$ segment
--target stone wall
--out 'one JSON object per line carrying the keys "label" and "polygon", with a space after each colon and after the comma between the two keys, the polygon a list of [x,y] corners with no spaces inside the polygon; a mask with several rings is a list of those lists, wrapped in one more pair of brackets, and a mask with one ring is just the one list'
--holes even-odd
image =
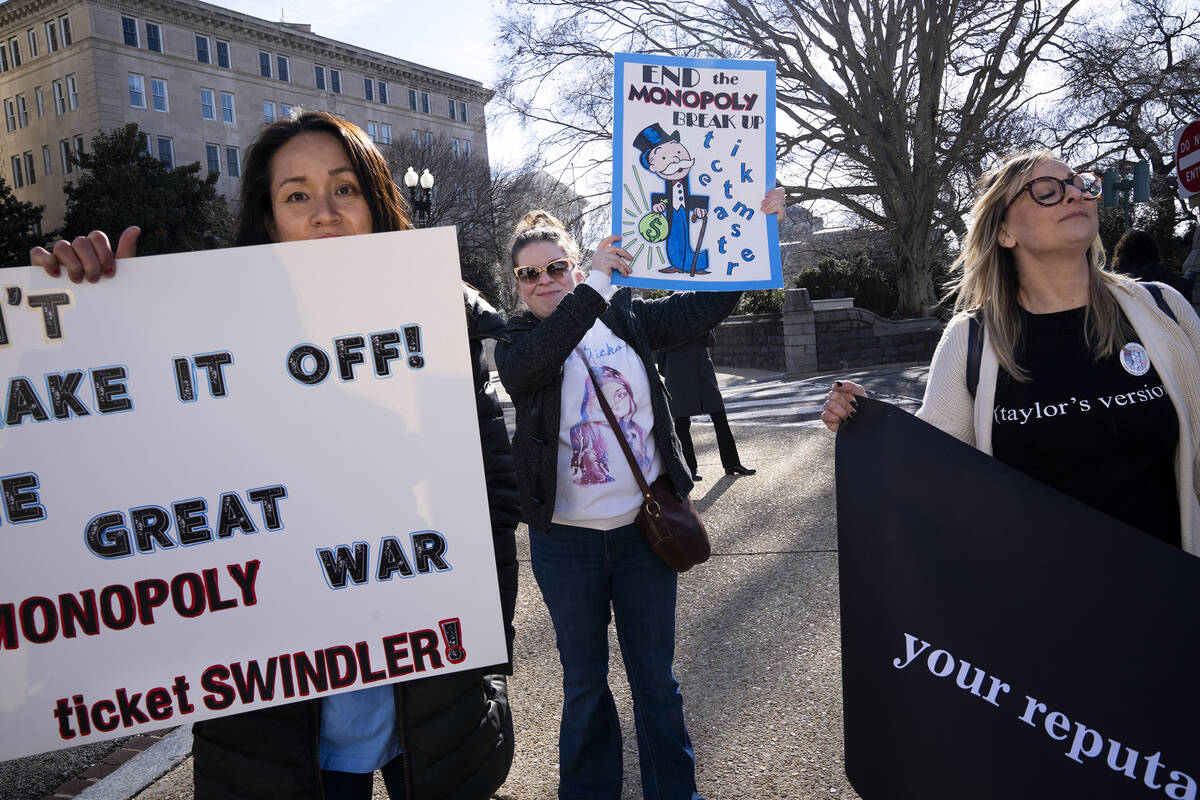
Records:
{"label": "stone wall", "polygon": [[823,372],[843,370],[852,367],[911,362],[930,360],[940,338],[943,325],[937,320],[929,317],[905,320],[886,320],[865,309],[853,307],[851,298],[844,301],[817,301],[813,303],[815,322],[817,370]]}
{"label": "stone wall", "polygon": [[781,372],[785,371],[783,314],[776,313],[728,317],[716,330],[716,345],[710,350],[714,365],[721,366],[751,368]]}

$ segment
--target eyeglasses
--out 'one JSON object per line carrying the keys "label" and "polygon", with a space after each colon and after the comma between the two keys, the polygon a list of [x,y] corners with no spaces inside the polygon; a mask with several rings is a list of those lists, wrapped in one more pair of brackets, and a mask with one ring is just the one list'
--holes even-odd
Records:
{"label": "eyeglasses", "polygon": [[1014,197],[1005,205],[1005,212],[1026,190],[1037,204],[1044,206],[1053,206],[1062,202],[1066,195],[1066,186],[1071,185],[1078,189],[1086,199],[1097,199],[1102,193],[1102,178],[1099,173],[1088,171],[1076,173],[1065,179],[1051,176],[1045,176],[1034,179],[1024,184]]}
{"label": "eyeglasses", "polygon": [[572,267],[571,263],[567,257],[551,261],[542,267],[532,266],[519,266],[514,268],[514,273],[519,280],[526,283],[536,283],[540,278],[542,273],[546,272],[551,279],[559,279]]}

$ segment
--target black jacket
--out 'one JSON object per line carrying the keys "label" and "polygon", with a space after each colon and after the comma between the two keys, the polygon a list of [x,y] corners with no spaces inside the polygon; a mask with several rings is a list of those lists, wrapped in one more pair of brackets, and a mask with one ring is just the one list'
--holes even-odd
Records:
{"label": "black jacket", "polygon": [[508,321],[508,341],[498,341],[495,354],[500,378],[515,405],[516,421],[512,450],[520,489],[523,520],[536,530],[546,530],[552,520],[558,474],[557,468],[563,367],[568,356],[598,318],[638,353],[648,377],[655,423],[653,429],[656,446],[678,495],[687,495],[693,485],[671,422],[668,397],[652,359],[652,350],[670,347],[704,334],[731,313],[742,293],[738,292],[677,293],[655,300],[632,299],[629,289],[618,290],[609,304],[589,285],[581,284],[561,299],[555,311],[543,321],[528,311]]}
{"label": "black jacket", "polygon": [[[407,800],[483,800],[506,780],[513,754],[513,729],[504,675],[472,670],[393,685],[405,767]],[[296,800],[321,798],[319,759],[320,701],[309,700],[196,723],[194,727],[194,797],[198,800]],[[505,424],[483,353],[484,339],[503,336],[504,322],[474,289],[464,288],[473,376],[502,609],[511,665],[518,572],[514,534],[519,512],[516,482]],[[503,673],[512,674],[510,665],[503,665]]]}
{"label": "black jacket", "polygon": [[715,343],[715,334],[711,330],[704,335],[672,348],[666,348],[657,352],[657,360],[670,397],[670,406],[674,417],[688,417],[725,411],[709,350]]}

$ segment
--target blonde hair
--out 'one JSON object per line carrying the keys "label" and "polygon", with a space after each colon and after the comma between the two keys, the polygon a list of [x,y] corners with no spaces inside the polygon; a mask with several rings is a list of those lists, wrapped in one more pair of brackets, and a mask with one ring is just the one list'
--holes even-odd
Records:
{"label": "blonde hair", "polygon": [[573,266],[579,266],[581,258],[580,248],[562,222],[545,210],[538,209],[529,212],[516,224],[510,248],[510,255],[513,267],[519,266],[516,262],[516,254],[527,245],[537,241],[547,241],[559,247],[569,260]]}
{"label": "blonde hair", "polygon": [[[976,197],[971,212],[973,221],[964,246],[950,271],[958,274],[947,287],[946,299],[954,298],[954,310],[981,315],[1000,365],[1016,380],[1027,383],[1031,376],[1016,361],[1015,352],[1023,334],[1018,299],[1018,273],[1011,250],[999,244],[1010,192],[1030,180],[1036,168],[1046,162],[1060,159],[1049,150],[1031,150],[1009,155],[997,166],[982,175],[976,184]],[[1129,284],[1131,280],[1106,269],[1104,247],[1098,234],[1085,252],[1089,269],[1089,295],[1085,313],[1085,339],[1097,361],[1114,353],[1124,342],[1127,331],[1111,287]]]}

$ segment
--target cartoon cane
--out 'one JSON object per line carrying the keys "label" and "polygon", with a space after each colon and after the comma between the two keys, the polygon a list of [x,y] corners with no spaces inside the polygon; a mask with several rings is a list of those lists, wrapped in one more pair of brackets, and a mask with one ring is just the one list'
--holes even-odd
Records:
{"label": "cartoon cane", "polygon": [[702,218],[702,222],[696,246],[694,252],[690,272],[690,277],[694,277],[699,253],[701,249],[707,222],[707,214]]}
{"label": "cartoon cane", "polygon": [[466,652],[462,646],[462,638],[461,623],[459,618],[451,618],[439,622],[446,646],[446,659],[453,664],[458,664],[465,660]]}

